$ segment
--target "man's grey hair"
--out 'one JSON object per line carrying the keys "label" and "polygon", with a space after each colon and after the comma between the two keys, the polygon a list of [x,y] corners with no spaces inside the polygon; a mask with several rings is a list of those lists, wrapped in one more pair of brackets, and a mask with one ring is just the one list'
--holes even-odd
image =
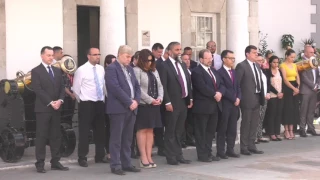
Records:
{"label": "man's grey hair", "polygon": [[121,45],[118,50],[118,56],[122,54],[128,54],[132,56],[134,53],[133,49],[129,46],[127,45]]}
{"label": "man's grey hair", "polygon": [[173,47],[177,45],[181,45],[180,44],[179,42],[171,42],[167,45],[169,46],[165,49],[168,49],[168,51],[171,50],[173,50]]}

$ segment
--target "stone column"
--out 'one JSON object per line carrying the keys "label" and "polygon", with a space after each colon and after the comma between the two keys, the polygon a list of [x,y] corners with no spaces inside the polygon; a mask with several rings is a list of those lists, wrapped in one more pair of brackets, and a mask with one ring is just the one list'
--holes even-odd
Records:
{"label": "stone column", "polygon": [[234,51],[236,60],[236,64],[244,60],[245,58],[245,49],[249,44],[248,20],[248,0],[227,0],[227,26],[226,31],[227,37],[227,49]]}
{"label": "stone column", "polygon": [[0,40],[1,38],[0,43],[0,80],[5,78],[7,77],[6,74],[6,19],[5,4],[5,0],[0,0]]}
{"label": "stone column", "polygon": [[103,63],[104,57],[108,54],[112,54],[116,56],[117,56],[117,52],[120,45],[124,45],[125,43],[125,11],[124,0],[100,0],[100,45],[101,59],[101,63]]}
{"label": "stone column", "polygon": [[249,41],[251,45],[259,46],[259,11],[258,0],[249,0],[249,16],[248,20],[249,32]]}

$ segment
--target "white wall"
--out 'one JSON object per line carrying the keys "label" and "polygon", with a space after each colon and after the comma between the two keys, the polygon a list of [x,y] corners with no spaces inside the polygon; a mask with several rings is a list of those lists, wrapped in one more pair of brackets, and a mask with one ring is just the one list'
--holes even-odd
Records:
{"label": "white wall", "polygon": [[[162,0],[160,4],[158,0],[138,0],[138,49],[140,50],[144,48],[151,48],[153,44],[158,42],[162,44],[164,48],[172,41],[176,41],[181,42],[181,20],[180,22],[181,15],[180,11],[181,7],[180,6],[180,0]],[[142,46],[142,38],[141,31],[150,31],[150,47]]]}
{"label": "white wall", "polygon": [[311,0],[259,0],[259,21],[260,31],[265,34],[267,33],[268,35],[267,41],[268,45],[268,49],[274,50],[276,54],[281,57],[284,57],[284,51],[281,47],[281,38],[283,34],[289,34],[293,35],[295,40],[293,49],[297,51],[303,49],[302,39],[311,38],[311,33],[316,31],[316,26],[311,23],[311,14],[316,12],[316,6],[311,5]]}
{"label": "white wall", "polygon": [[7,79],[15,78],[15,74],[19,69],[26,73],[36,66],[41,63],[40,51],[43,46],[63,46],[63,15],[62,0],[6,0],[6,43]]}

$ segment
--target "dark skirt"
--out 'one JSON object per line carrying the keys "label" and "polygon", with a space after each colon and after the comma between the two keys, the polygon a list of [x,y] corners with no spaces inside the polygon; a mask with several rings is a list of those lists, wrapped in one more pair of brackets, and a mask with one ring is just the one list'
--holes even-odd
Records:
{"label": "dark skirt", "polygon": [[161,117],[160,110],[160,106],[148,105],[139,105],[136,119],[135,127],[137,131],[143,129],[151,129],[155,128],[162,127]]}
{"label": "dark skirt", "polygon": [[[283,95],[284,93],[283,100],[283,113],[282,124],[285,125],[294,125],[298,124],[300,120],[299,105],[299,95],[297,95],[293,96],[293,90],[284,84],[283,87]],[[296,81],[289,81],[294,87],[298,87],[298,85]]]}

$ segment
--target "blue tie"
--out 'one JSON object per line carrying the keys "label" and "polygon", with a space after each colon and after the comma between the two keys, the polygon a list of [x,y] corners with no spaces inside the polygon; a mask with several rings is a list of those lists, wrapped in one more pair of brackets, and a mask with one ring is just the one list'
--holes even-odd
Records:
{"label": "blue tie", "polygon": [[54,76],[50,66],[47,66],[49,73],[50,76],[53,81],[54,77]]}
{"label": "blue tie", "polygon": [[96,68],[94,65],[93,69],[94,73],[94,77],[96,88],[98,98],[100,101],[103,97],[102,88],[101,90],[100,85],[98,77],[96,70]]}

